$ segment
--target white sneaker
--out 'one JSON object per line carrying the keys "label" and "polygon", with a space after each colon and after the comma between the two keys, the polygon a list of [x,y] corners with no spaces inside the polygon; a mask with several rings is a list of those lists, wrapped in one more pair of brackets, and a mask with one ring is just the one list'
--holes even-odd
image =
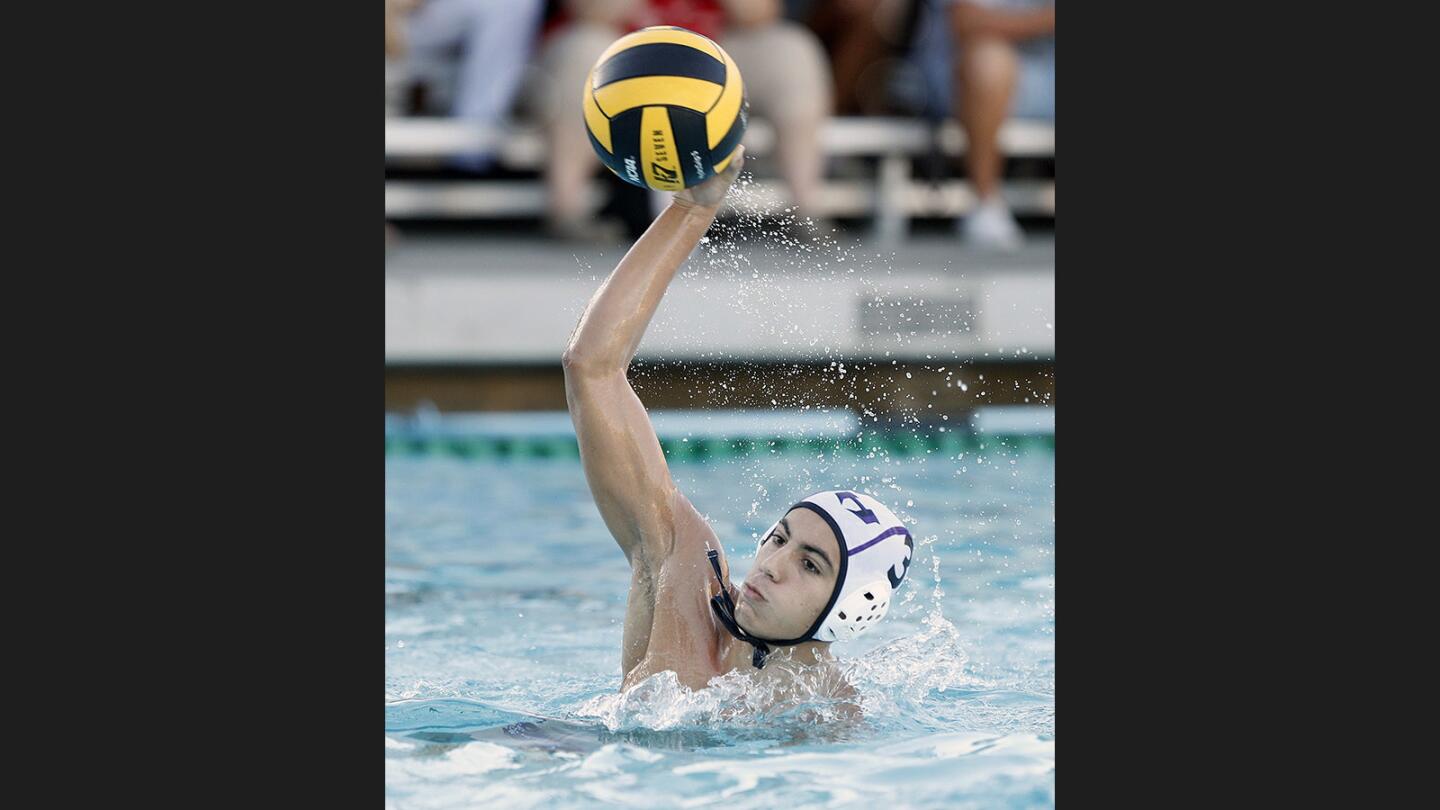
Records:
{"label": "white sneaker", "polygon": [[976,247],[997,250],[1016,250],[1023,244],[1024,238],[1021,229],[1003,200],[997,196],[981,202],[961,223],[961,233],[965,241]]}

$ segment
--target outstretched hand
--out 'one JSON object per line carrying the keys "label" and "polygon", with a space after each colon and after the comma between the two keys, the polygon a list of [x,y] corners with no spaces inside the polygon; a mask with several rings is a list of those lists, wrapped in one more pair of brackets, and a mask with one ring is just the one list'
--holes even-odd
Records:
{"label": "outstretched hand", "polygon": [[718,209],[729,189],[743,167],[744,159],[744,147],[740,145],[724,171],[695,186],[675,193],[673,202],[686,208]]}

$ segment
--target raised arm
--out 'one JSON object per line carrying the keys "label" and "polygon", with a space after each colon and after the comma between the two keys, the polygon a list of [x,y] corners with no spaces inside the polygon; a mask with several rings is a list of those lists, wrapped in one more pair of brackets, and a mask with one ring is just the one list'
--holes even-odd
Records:
{"label": "raised arm", "polygon": [[602,518],[633,566],[637,552],[653,564],[665,559],[673,546],[676,490],[658,440],[644,408],[625,373],[671,279],[711,224],[728,188],[743,165],[743,146],[725,172],[698,186],[676,194],[673,201],[638,240],[590,300],[562,356],[568,407],[576,430],[583,468]]}

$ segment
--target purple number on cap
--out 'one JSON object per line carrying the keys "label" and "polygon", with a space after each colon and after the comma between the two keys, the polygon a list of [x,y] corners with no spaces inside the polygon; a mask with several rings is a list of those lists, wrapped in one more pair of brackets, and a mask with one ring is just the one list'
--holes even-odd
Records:
{"label": "purple number on cap", "polygon": [[910,565],[913,555],[913,541],[907,531],[905,537],[905,544],[907,549],[906,558],[898,566],[900,569],[898,575],[895,570],[896,566],[892,566],[887,572],[887,577],[891,585],[892,589],[898,588],[900,583],[904,578]]}
{"label": "purple number on cap", "polygon": [[846,491],[838,491],[837,498],[841,506],[845,506],[845,501],[848,497],[858,509],[845,508],[853,514],[857,515],[864,522],[868,524],[877,524],[880,522],[877,516],[870,510],[865,507],[854,493]]}

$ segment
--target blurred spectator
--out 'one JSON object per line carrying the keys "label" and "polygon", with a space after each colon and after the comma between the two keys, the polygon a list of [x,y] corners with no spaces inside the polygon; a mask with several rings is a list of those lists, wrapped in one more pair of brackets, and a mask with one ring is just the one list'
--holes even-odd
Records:
{"label": "blurred spectator", "polygon": [[407,13],[413,9],[416,0],[385,0],[385,100],[386,116],[393,116],[403,114],[403,102],[404,80],[403,58],[406,51],[406,44],[404,18]]}
{"label": "blurred spectator", "polygon": [[[410,0],[419,6],[409,17],[407,28],[408,50],[406,68],[409,79],[422,82],[431,96],[423,112],[436,112],[492,126],[505,124],[539,31],[545,0]],[[458,160],[457,164],[479,171],[490,167],[491,156],[477,153]]]}
{"label": "blurred spectator", "polygon": [[[403,96],[405,84],[403,61],[406,52],[405,15],[413,9],[418,0],[385,0],[385,113],[387,117],[400,115],[404,112]],[[387,252],[399,238],[398,231],[388,221],[385,225],[385,243]]]}
{"label": "blurred spectator", "polygon": [[837,115],[882,115],[896,112],[896,105],[888,90],[895,73],[903,68],[901,57],[908,49],[921,0],[822,0],[809,4],[807,22],[824,44],[832,62],[835,90],[835,111]]}
{"label": "blurred spectator", "polygon": [[622,34],[651,25],[678,25],[716,40],[733,57],[743,76],[752,114],[762,116],[776,127],[779,170],[802,216],[815,213],[824,157],[819,146],[819,131],[831,110],[831,83],[826,57],[812,32],[781,17],[781,0],[565,0],[565,15],[545,42],[537,61],[536,113],[546,130],[548,142],[547,182],[551,232],[562,237],[601,238],[607,236],[590,217],[583,192],[599,164],[586,137],[579,97],[587,75],[602,52]]}
{"label": "blurred spectator", "polygon": [[961,224],[961,233],[970,243],[989,248],[1014,248],[1023,242],[1019,227],[1000,193],[1000,182],[1005,160],[998,144],[998,131],[1008,117],[1054,120],[1055,65],[1054,58],[1055,9],[1053,0],[925,0],[928,7],[917,35],[916,49],[938,110],[953,113],[966,131],[968,143],[965,158],[967,173],[979,200],[976,208]]}

